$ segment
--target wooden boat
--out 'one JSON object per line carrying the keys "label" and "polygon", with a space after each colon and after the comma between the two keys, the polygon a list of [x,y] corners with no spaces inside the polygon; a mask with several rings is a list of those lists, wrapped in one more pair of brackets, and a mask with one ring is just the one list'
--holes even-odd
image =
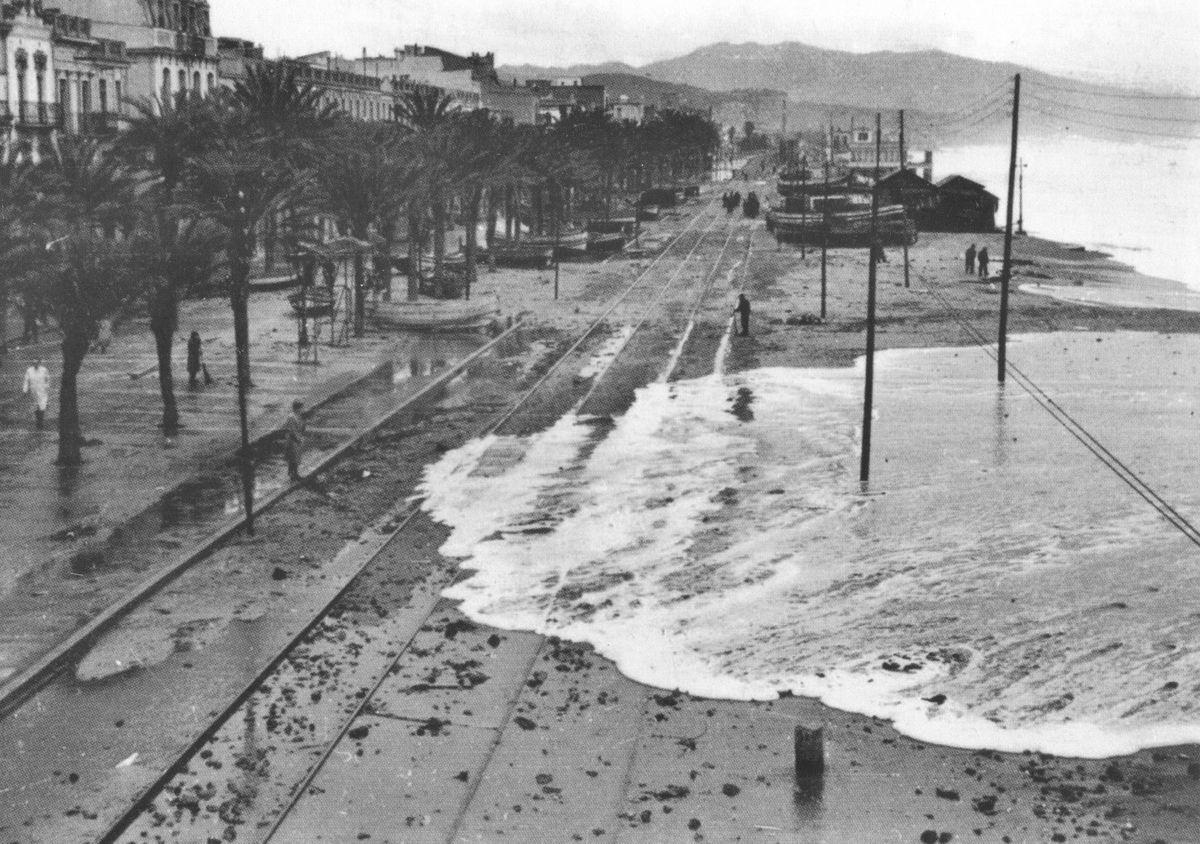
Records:
{"label": "wooden boat", "polygon": [[469,330],[485,327],[498,318],[500,310],[497,299],[493,296],[484,296],[470,300],[449,300],[420,297],[414,301],[398,300],[377,303],[374,307],[373,317],[376,321],[393,326],[416,330],[435,331],[454,331]]}
{"label": "wooden boat", "polygon": [[626,235],[619,233],[597,233],[593,232],[589,237],[587,248],[588,253],[594,255],[610,255],[622,251],[626,242]]}
{"label": "wooden boat", "polygon": [[582,254],[586,252],[588,247],[588,235],[586,231],[569,230],[560,232],[557,237],[553,234],[547,235],[527,235],[523,237],[521,243],[534,247],[551,248],[557,257],[565,257],[576,254]]}
{"label": "wooden boat", "polygon": [[515,242],[497,241],[493,243],[491,251],[497,265],[520,267],[529,267],[544,268],[550,266],[553,260],[554,252],[553,245],[547,246],[536,243],[530,243],[526,241]]}
{"label": "wooden boat", "polygon": [[642,205],[638,211],[637,219],[641,221],[657,221],[660,217],[660,211],[658,206],[652,205]]}
{"label": "wooden boat", "polygon": [[597,234],[623,234],[627,236],[633,236],[636,222],[633,216],[626,217],[613,217],[606,220],[594,219],[588,221],[587,228],[590,233]]}
{"label": "wooden boat", "polygon": [[[774,233],[778,241],[811,245],[821,245],[824,234],[824,215],[817,213],[804,214],[784,212],[776,209],[767,214],[767,228]],[[828,245],[836,247],[851,247],[866,248],[870,246],[871,226],[871,210],[833,211],[828,216]],[[917,242],[916,227],[908,217],[903,205],[888,205],[879,207],[876,235],[882,246],[912,245]]]}
{"label": "wooden boat", "polygon": [[250,278],[249,285],[252,293],[281,291],[299,286],[300,282],[298,275],[294,274]]}

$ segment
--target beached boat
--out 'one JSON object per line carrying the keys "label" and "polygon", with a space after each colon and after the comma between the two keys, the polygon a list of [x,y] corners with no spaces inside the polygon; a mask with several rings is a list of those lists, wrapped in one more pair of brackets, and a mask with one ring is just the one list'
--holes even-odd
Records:
{"label": "beached boat", "polygon": [[[824,215],[820,213],[791,213],[775,209],[767,214],[767,228],[774,233],[778,241],[820,246],[824,238]],[[865,248],[870,245],[871,229],[871,210],[834,211],[828,214],[828,245],[836,247],[854,247]],[[915,226],[908,216],[903,205],[890,205],[879,207],[876,236],[883,246],[912,245],[918,240]]]}
{"label": "beached boat", "polygon": [[311,286],[290,294],[287,298],[294,312],[299,316],[310,318],[325,317],[331,315],[334,307],[334,292],[325,286]]}
{"label": "beached boat", "polygon": [[587,247],[588,253],[594,255],[609,255],[622,251],[626,242],[626,235],[619,233],[594,233],[590,235]]}
{"label": "beached boat", "polygon": [[588,247],[588,233],[584,231],[571,230],[560,232],[557,236],[553,234],[545,235],[525,235],[521,242],[532,247],[548,248],[552,249],[557,257],[568,257],[574,255],[584,254]]}
{"label": "beached boat", "polygon": [[554,252],[553,244],[548,246],[538,243],[531,243],[527,241],[511,242],[497,240],[493,244],[491,251],[497,265],[517,267],[526,267],[545,268],[550,266],[553,260]]}
{"label": "beached boat", "polygon": [[378,322],[393,326],[417,330],[438,331],[453,331],[477,329],[488,325],[498,318],[500,310],[497,299],[493,296],[485,296],[468,300],[449,300],[420,297],[415,300],[396,300],[388,302],[378,302],[374,307],[373,318]]}
{"label": "beached boat", "polygon": [[636,224],[634,216],[613,217],[605,220],[601,219],[589,220],[587,226],[588,232],[596,234],[623,234],[630,238],[634,233]]}
{"label": "beached boat", "polygon": [[660,210],[658,206],[652,205],[643,205],[638,210],[637,219],[641,221],[657,221],[660,217]]}

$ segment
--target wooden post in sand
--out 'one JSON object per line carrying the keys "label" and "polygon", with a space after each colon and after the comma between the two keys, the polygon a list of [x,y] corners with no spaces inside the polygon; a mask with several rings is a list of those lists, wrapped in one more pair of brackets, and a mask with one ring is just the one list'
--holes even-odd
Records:
{"label": "wooden post in sand", "polygon": [[797,778],[810,778],[822,776],[825,768],[823,735],[823,728],[809,729],[798,724],[794,730],[794,739],[795,771]]}
{"label": "wooden post in sand", "polygon": [[1009,287],[1010,281],[1013,226],[1014,187],[1017,162],[1018,132],[1021,76],[1018,72],[1014,77],[1011,137],[1010,164],[1008,179],[1008,192],[1006,214],[1006,224],[1001,282],[1000,319],[997,363],[998,361],[998,382],[1004,384],[1006,375],[1006,343]]}
{"label": "wooden post in sand", "polygon": [[[905,143],[905,113],[904,109],[899,109],[899,148],[900,168],[903,172],[907,170],[907,155]],[[907,232],[905,231],[903,237],[904,281],[904,288],[910,288],[910,281],[909,246],[907,240]]]}
{"label": "wooden post in sand", "polygon": [[867,337],[866,342],[864,399],[862,433],[862,447],[860,465],[860,482],[864,484],[869,480],[873,402],[873,388],[875,341],[877,255],[883,252],[878,240],[878,210],[879,200],[878,183],[880,175],[881,141],[881,113],[876,114],[876,153],[875,182],[872,192],[872,210],[870,230],[867,318]]}
{"label": "wooden post in sand", "polygon": [[822,230],[821,281],[821,301],[820,316],[822,320],[826,320],[827,278],[827,259],[829,224],[829,197],[830,187],[829,183],[830,163],[827,155],[824,165],[824,194]]}

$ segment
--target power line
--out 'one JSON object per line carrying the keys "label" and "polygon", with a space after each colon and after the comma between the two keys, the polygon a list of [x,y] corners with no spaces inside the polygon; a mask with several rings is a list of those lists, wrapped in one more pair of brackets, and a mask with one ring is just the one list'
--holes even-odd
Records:
{"label": "power line", "polygon": [[994,118],[1007,115],[1007,104],[1002,104],[1001,107],[995,108],[991,111],[980,116],[972,122],[956,127],[932,127],[936,130],[940,129],[952,135],[956,134],[960,134],[972,129],[978,125]]}
{"label": "power line", "polygon": [[1035,86],[1047,88],[1061,92],[1117,99],[1200,102],[1200,96],[1188,95],[1163,95],[1135,92],[1124,93],[1100,91],[1066,87],[1047,82],[1033,80]]}
{"label": "power line", "polygon": [[969,120],[977,116],[984,111],[997,105],[1009,101],[1006,92],[996,92],[1006,94],[997,98],[995,93],[977,103],[964,113],[953,117],[944,117],[928,121],[927,125],[933,126],[937,125],[941,126],[948,125]]}
{"label": "power line", "polygon": [[[1200,547],[1200,531],[1147,483],[1106,447],[1086,428],[1013,363],[1006,361],[1006,368],[1022,388],[1080,443],[1167,521],[1195,545]],[[976,327],[965,320],[942,293],[918,272],[918,277],[943,305],[969,336],[992,358],[997,358],[990,348],[990,341],[982,335]]]}
{"label": "power line", "polygon": [[1050,98],[1042,97],[1034,93],[1032,98],[1045,105],[1054,106],[1109,116],[1135,120],[1185,124],[1190,125],[1200,125],[1200,118],[1184,118],[1133,114],[1126,112],[1119,112],[1066,103]]}
{"label": "power line", "polygon": [[[1184,140],[1200,140],[1200,135],[1194,135],[1155,131],[1150,129],[1136,129],[1105,124],[1069,117],[1040,108],[1036,105],[1031,104],[1029,108],[1037,113],[1056,119],[1069,120],[1071,124],[1135,135],[1148,138],[1160,138]],[[1069,124],[1066,128],[1070,128]]]}
{"label": "power line", "polygon": [[948,112],[940,113],[940,118],[952,119],[954,115],[975,111],[981,105],[992,99],[995,95],[1008,89],[1009,81],[1005,80],[987,91],[984,94],[977,98],[975,102],[957,109],[952,110]]}

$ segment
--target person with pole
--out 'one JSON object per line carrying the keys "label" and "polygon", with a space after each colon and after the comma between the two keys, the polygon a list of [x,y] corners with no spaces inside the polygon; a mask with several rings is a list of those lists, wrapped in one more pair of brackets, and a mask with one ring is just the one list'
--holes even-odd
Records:
{"label": "person with pole", "polygon": [[751,306],[749,301],[745,294],[739,294],[738,301],[733,313],[740,319],[740,336],[749,336],[749,327],[751,310]]}

